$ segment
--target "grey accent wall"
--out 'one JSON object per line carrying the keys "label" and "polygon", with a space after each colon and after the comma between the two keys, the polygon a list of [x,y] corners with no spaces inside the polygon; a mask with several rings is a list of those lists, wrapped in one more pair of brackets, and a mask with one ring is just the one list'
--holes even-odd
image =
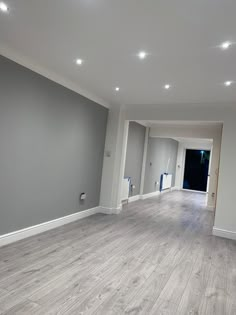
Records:
{"label": "grey accent wall", "polygon": [[[138,195],[140,192],[141,173],[142,169],[143,155],[145,138],[145,134],[146,128],[143,126],[135,122],[130,122],[129,125],[128,139],[127,144],[127,148],[125,168],[125,176],[131,177],[131,182],[134,186],[135,184],[135,189],[133,190],[132,195]],[[131,196],[131,191],[130,194]]]}
{"label": "grey accent wall", "polygon": [[[0,55],[0,235],[13,231],[71,214],[78,211],[94,207],[99,204],[100,187],[104,150],[106,127],[108,110],[101,106],[5,58]],[[81,192],[87,192],[87,199],[82,203],[78,200]]]}
{"label": "grey accent wall", "polygon": [[[168,169],[168,173],[171,173],[173,175],[172,180],[172,186],[174,186],[175,180],[176,165],[178,148],[178,142],[172,139],[162,138],[153,138],[149,137],[147,154],[146,167],[145,177],[144,184],[144,193],[148,193],[160,190],[160,177],[162,173],[166,172],[167,168],[168,159],[170,158],[169,168]],[[155,182],[158,182],[158,185],[155,185]]]}

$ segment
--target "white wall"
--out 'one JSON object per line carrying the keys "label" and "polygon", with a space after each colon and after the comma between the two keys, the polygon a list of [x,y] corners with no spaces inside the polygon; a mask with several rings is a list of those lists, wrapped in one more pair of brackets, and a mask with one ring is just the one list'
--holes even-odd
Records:
{"label": "white wall", "polygon": [[[221,139],[222,129],[222,125],[210,124],[209,125],[202,123],[198,123],[194,122],[190,125],[178,125],[173,123],[165,125],[159,125],[155,127],[151,128],[150,136],[155,137],[170,137],[192,139],[196,139],[196,141],[191,140],[190,142],[186,140],[184,149],[192,147],[193,148],[199,148],[198,143],[200,139],[213,139],[212,153],[211,164],[209,173],[210,173],[209,191],[207,203],[209,207],[215,208],[216,202],[217,187],[218,179],[218,175],[220,156]],[[182,178],[179,178],[180,174],[180,169],[178,171],[179,182],[177,186],[181,186],[180,182]]]}
{"label": "white wall", "polygon": [[153,137],[168,137],[183,138],[187,138],[194,139],[192,138],[201,139],[213,139],[213,138],[218,136],[218,135],[221,131],[222,127],[217,124],[209,123],[209,125],[205,122],[195,122],[193,121],[190,126],[189,124],[183,125],[175,124],[175,122],[166,124],[161,124],[156,127],[152,127],[150,131],[150,136]]}
{"label": "white wall", "polygon": [[146,164],[147,154],[148,144],[150,128],[148,127],[146,127],[145,138],[144,147],[143,158],[142,165],[141,176],[140,191],[140,195],[143,195],[144,191],[144,185],[146,169]]}
{"label": "white wall", "polygon": [[115,212],[119,212],[121,205],[121,181],[124,175],[125,163],[126,151],[128,135],[128,121],[125,121],[124,116],[124,112],[118,108],[114,108],[109,111],[107,129],[106,136],[104,157],[103,166],[102,179],[101,183],[100,204],[103,208],[110,209],[110,213]]}
{"label": "white wall", "polygon": [[175,183],[176,164],[178,148],[178,141],[169,138],[149,137],[147,154],[146,167],[145,177],[144,194],[148,194],[156,191],[160,191],[160,184],[161,174],[167,172],[172,174],[171,188]]}
{"label": "white wall", "polygon": [[140,193],[141,177],[143,158],[144,152],[145,137],[146,127],[141,125],[136,122],[129,122],[128,138],[126,152],[125,170],[124,177],[130,177],[131,181],[132,189],[130,189],[129,193],[129,197],[141,194]]}
{"label": "white wall", "polygon": [[[214,229],[216,234],[220,235],[221,231],[228,231],[228,237],[234,237],[231,235],[236,235],[236,222],[235,199],[235,188],[236,168],[235,164],[236,158],[236,148],[235,144],[236,128],[236,104],[211,104],[199,105],[197,104],[177,105],[176,104],[172,106],[168,105],[147,105],[141,106],[137,105],[127,106],[121,109],[123,123],[120,122],[121,129],[123,124],[123,130],[120,131],[120,137],[124,139],[125,120],[146,120],[175,121],[187,121],[222,122],[223,126],[220,161],[218,192],[215,217],[215,225]],[[117,202],[118,203],[120,193],[119,188],[120,184],[117,180],[113,183],[109,182],[110,185],[114,185]],[[219,150],[221,144],[218,144],[218,148],[214,145],[213,150]],[[117,149],[116,154],[120,155],[123,153]],[[115,167],[122,166],[120,161]],[[213,165],[212,167],[216,169],[218,167]],[[102,194],[106,193],[105,189]]]}

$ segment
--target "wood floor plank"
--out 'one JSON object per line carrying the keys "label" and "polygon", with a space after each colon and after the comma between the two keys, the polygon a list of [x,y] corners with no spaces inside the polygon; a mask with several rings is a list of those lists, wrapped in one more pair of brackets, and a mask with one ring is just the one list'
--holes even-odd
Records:
{"label": "wood floor plank", "polygon": [[5,315],[20,314],[49,315],[70,314],[102,315],[121,314],[165,314],[236,315],[236,242],[212,236],[213,212],[206,210],[206,196],[197,193],[174,191],[150,199],[137,201],[124,206],[120,215],[95,215],[4,247],[0,248],[0,313]]}
{"label": "wood floor plank", "polygon": [[225,275],[221,274],[220,270],[218,270],[213,267],[211,267],[210,272],[209,279],[207,283],[206,290],[199,307],[199,314],[216,314],[214,315],[226,314],[227,288],[227,279]]}
{"label": "wood floor plank", "polygon": [[[36,310],[39,310],[40,308],[40,306],[39,305],[28,300],[23,300],[21,303],[17,304],[13,307],[8,310],[1,313],[3,315],[21,315],[34,314]],[[42,312],[41,314],[43,314]]]}
{"label": "wood floor plank", "polygon": [[228,294],[227,291],[227,281],[228,283],[227,275],[229,266],[229,262],[228,249],[227,244],[231,241],[224,239],[219,239],[212,236],[207,239],[210,244],[206,242],[210,260],[210,265],[208,277],[208,280],[206,284],[206,289],[199,306],[199,314],[209,314],[213,313],[217,315],[226,314],[226,306]]}
{"label": "wood floor plank", "polygon": [[[158,298],[158,299],[154,305],[149,315],[169,315],[178,314],[177,312],[176,314],[177,306],[177,305],[169,301]],[[146,314],[144,313],[142,313],[142,315]],[[191,314],[190,312],[189,314]]]}
{"label": "wood floor plank", "polygon": [[227,292],[226,309],[226,313],[230,315],[236,314],[236,263],[235,265],[236,258],[236,242],[227,242],[228,254],[228,264],[229,262],[227,273]]}
{"label": "wood floor plank", "polygon": [[211,264],[207,260],[207,253],[204,249],[204,242],[202,242],[202,247],[199,251],[198,256],[193,266],[192,272],[188,282],[184,290],[181,300],[179,304],[177,313],[182,314],[199,314],[199,306],[204,296],[208,281],[211,267]]}

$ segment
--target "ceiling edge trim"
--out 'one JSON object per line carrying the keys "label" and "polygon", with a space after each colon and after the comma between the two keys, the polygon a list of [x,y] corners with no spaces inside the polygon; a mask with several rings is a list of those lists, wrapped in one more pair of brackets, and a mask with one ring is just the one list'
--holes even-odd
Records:
{"label": "ceiling edge trim", "polygon": [[52,81],[56,82],[56,83],[61,85],[89,99],[94,102],[107,108],[110,108],[110,105],[104,100],[81,88],[77,85],[71,81],[66,79],[59,75],[39,65],[28,58],[21,55],[6,47],[1,45],[0,48],[0,55],[1,55],[27,68],[43,76]]}

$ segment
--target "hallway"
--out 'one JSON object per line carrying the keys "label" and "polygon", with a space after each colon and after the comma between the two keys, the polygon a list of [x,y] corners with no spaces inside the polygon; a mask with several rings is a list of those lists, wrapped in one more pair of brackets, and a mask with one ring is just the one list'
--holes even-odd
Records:
{"label": "hallway", "polygon": [[174,191],[157,197],[131,203],[125,206],[120,215],[95,215],[34,237],[29,238],[0,249],[0,314],[96,314],[104,315],[111,314],[183,314],[232,315],[236,313],[236,242],[212,236],[213,213],[205,208],[205,194]]}

